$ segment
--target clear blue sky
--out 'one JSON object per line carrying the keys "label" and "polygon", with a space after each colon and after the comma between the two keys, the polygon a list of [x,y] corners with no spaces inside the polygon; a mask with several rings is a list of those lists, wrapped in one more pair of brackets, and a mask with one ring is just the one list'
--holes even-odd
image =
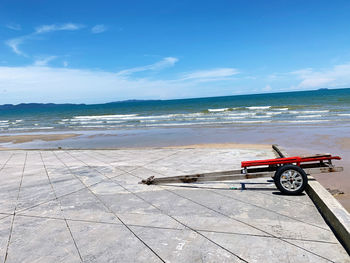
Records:
{"label": "clear blue sky", "polygon": [[189,1],[86,1],[2,0],[0,4],[0,104],[28,102],[77,102],[94,103],[128,99],[159,99],[212,96],[314,89],[350,87],[350,1],[243,1]]}

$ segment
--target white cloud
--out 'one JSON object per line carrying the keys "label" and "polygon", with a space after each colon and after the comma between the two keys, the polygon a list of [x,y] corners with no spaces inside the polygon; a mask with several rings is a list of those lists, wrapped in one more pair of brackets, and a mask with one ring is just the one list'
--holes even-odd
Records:
{"label": "white cloud", "polygon": [[68,67],[69,64],[68,61],[63,61],[63,65],[64,67]]}
{"label": "white cloud", "polygon": [[272,89],[270,85],[266,85],[262,90],[266,92],[272,91]]}
{"label": "white cloud", "polygon": [[189,84],[179,85],[170,81],[139,79],[126,79],[117,75],[113,72],[97,71],[63,68],[41,67],[30,66],[28,67],[0,67],[0,90],[7,89],[6,96],[0,96],[0,104],[28,102],[51,102],[62,103],[71,102],[79,103],[83,102],[90,103],[129,99],[153,99],[157,98],[159,99],[179,96],[184,93],[190,92],[192,90],[187,88]]}
{"label": "white cloud", "polygon": [[33,65],[36,66],[47,66],[48,63],[53,60],[57,58],[57,56],[50,56],[42,58],[36,60]]}
{"label": "white cloud", "polygon": [[174,79],[172,80],[156,80],[144,78],[134,78],[122,76],[111,72],[91,70],[64,68],[56,68],[45,66],[29,66],[27,67],[0,67],[0,90],[6,90],[6,94],[0,97],[0,104],[29,102],[82,103],[97,103],[129,99],[165,99],[204,96],[217,96],[244,92],[231,86],[220,85],[215,89],[202,83],[198,83],[197,79],[191,80]]}
{"label": "white cloud", "polygon": [[48,25],[44,25],[37,27],[33,33],[22,36],[5,41],[5,44],[9,46],[12,50],[12,51],[18,55],[27,56],[19,47],[22,44],[27,40],[33,39],[36,35],[39,35],[55,31],[71,31],[78,30],[84,27],[83,25],[75,24],[71,23],[68,23],[64,24],[57,25],[57,24]]}
{"label": "white cloud", "polygon": [[84,27],[83,25],[71,23],[64,23],[66,24],[61,24],[59,25],[55,24],[47,25],[43,25],[36,28],[35,27],[35,32],[36,34],[40,34],[47,33],[55,31],[73,31],[78,30]]}
{"label": "white cloud", "polygon": [[350,63],[346,63],[344,64],[336,65],[331,68],[320,70],[316,70],[309,68],[291,72],[292,75],[296,75],[301,81],[298,86],[300,88],[308,88],[337,87],[350,86]]}
{"label": "white cloud", "polygon": [[218,68],[214,69],[197,71],[190,73],[184,75],[183,79],[186,80],[196,79],[209,80],[211,81],[223,78],[231,77],[240,73],[239,72],[238,70],[234,68]]}
{"label": "white cloud", "polygon": [[18,37],[20,38],[15,38],[7,40],[5,43],[7,45],[12,49],[12,51],[18,55],[26,56],[24,52],[23,52],[19,49],[19,45],[23,43],[27,37]]}
{"label": "white cloud", "polygon": [[91,32],[95,34],[101,33],[106,31],[107,29],[107,27],[106,26],[102,24],[98,24],[91,28]]}
{"label": "white cloud", "polygon": [[22,29],[21,26],[22,25],[16,24],[10,23],[12,24],[7,24],[6,26],[7,28],[12,30],[19,31]]}
{"label": "white cloud", "polygon": [[137,72],[148,71],[155,71],[170,67],[174,66],[178,61],[178,58],[172,57],[165,57],[160,61],[153,64],[148,65],[139,67],[132,68],[120,71],[116,74],[119,76],[125,76],[130,75]]}

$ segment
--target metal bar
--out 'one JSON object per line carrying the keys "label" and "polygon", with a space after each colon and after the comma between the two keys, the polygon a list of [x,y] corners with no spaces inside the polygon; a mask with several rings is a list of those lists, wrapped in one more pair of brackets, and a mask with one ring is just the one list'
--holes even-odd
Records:
{"label": "metal bar", "polygon": [[[232,170],[230,171],[216,172],[182,176],[164,177],[156,178],[153,176],[143,180],[139,183],[148,184],[146,185],[155,184],[182,183],[190,183],[212,181],[226,181],[248,179],[266,177],[273,177],[276,171],[253,172],[249,172],[245,174],[240,172],[242,170]],[[339,172],[343,171],[343,167],[329,167],[310,167],[303,170],[308,174],[328,173],[335,172]]]}
{"label": "metal bar", "polygon": [[286,157],[279,148],[277,144],[273,144],[272,147],[274,151],[278,154],[280,158],[285,158]]}
{"label": "metal bar", "polygon": [[259,166],[266,165],[272,165],[285,164],[296,163],[298,164],[304,162],[310,162],[330,160],[334,159],[338,160],[342,159],[338,156],[328,156],[324,157],[316,155],[316,156],[307,157],[307,158],[297,156],[284,158],[272,159],[261,160],[245,161],[241,162],[241,167]]}
{"label": "metal bar", "polygon": [[204,175],[199,177],[195,175],[191,176],[192,175],[182,176],[167,177],[159,178],[149,177],[149,178],[141,181],[141,183],[149,185],[152,184],[156,184],[179,183],[193,183],[197,182],[218,181],[226,181],[237,180],[248,179],[264,177],[270,177],[275,173],[273,172],[262,172],[260,173],[237,174],[225,175]]}
{"label": "metal bar", "polygon": [[[241,162],[243,169],[237,170],[232,170],[199,174],[179,176],[154,178],[154,175],[139,182],[147,185],[154,184],[181,183],[189,183],[211,181],[220,181],[237,180],[254,178],[265,177],[273,177],[276,171],[282,164],[297,163],[308,174],[338,172],[343,171],[343,167],[334,167],[330,164],[332,159],[342,159],[338,156],[332,156],[329,154],[318,154],[318,155],[299,157],[301,156],[291,157],[286,157],[278,147],[277,145],[272,145],[273,150],[282,158],[263,160]],[[265,164],[265,167],[246,168],[252,166],[260,166]],[[312,163],[300,164],[302,162],[314,162]],[[325,163],[322,161],[328,161],[329,163]]]}
{"label": "metal bar", "polygon": [[227,170],[229,171],[224,171],[207,173],[197,174],[191,175],[177,176],[154,178],[154,176],[150,177],[147,179],[142,180],[141,183],[148,184],[152,184],[159,181],[166,182],[170,181],[183,182],[192,182],[196,181],[201,180],[204,178],[217,177],[222,177],[226,175],[239,175],[241,174],[241,170]]}

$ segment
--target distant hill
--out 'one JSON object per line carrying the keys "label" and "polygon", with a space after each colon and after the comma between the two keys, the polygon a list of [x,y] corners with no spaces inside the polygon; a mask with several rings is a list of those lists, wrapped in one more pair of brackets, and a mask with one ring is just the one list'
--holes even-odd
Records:
{"label": "distant hill", "polygon": [[3,109],[24,109],[43,108],[51,108],[59,106],[65,106],[69,105],[73,106],[80,105],[86,105],[84,104],[68,104],[70,103],[64,104],[46,103],[22,103],[20,104],[15,105],[13,104],[8,104],[0,105],[0,110]]}
{"label": "distant hill", "polygon": [[69,106],[73,107],[78,106],[99,105],[109,105],[114,104],[131,103],[136,102],[134,103],[143,102],[147,102],[162,101],[160,100],[137,100],[131,99],[133,100],[128,100],[111,102],[98,104],[88,104],[80,103],[82,104],[66,103],[61,104],[51,103],[31,103],[11,104],[6,104],[0,105],[0,110],[17,109],[26,109],[45,108],[50,108],[65,107]]}

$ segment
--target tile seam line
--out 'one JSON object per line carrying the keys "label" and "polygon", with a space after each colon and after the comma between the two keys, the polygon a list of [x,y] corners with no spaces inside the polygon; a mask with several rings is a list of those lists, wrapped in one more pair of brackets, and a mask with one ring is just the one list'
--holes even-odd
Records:
{"label": "tile seam line", "polygon": [[301,223],[315,227],[321,229],[325,231],[327,231],[331,232],[331,230],[306,222],[302,221],[302,220],[291,217],[274,211],[269,209],[266,209],[257,205],[255,205],[245,201],[231,197],[222,193],[219,193],[214,190],[209,190],[205,189],[205,191],[213,192],[214,193],[221,196],[231,199],[241,202],[245,204],[248,204],[264,210],[272,212],[277,214],[277,215],[291,219]]}
{"label": "tile seam line", "polygon": [[[247,223],[244,222],[237,219],[236,219],[229,217],[232,220],[242,223],[262,232],[271,236],[273,236],[272,235],[256,227],[252,226]],[[130,172],[126,171],[126,173],[130,175],[139,179],[143,179],[142,178],[131,173],[131,170]],[[86,165],[92,169],[93,169],[100,173],[100,172],[95,169],[87,164],[83,162]],[[169,189],[164,189],[164,188],[158,185],[157,186],[159,187],[174,194],[174,193],[168,190]],[[142,167],[149,170],[153,172],[155,172],[154,171],[148,168],[144,167]],[[114,182],[121,186],[121,185],[113,180],[112,181]],[[217,213],[217,212],[212,209],[209,210],[213,211]],[[157,173],[163,175],[162,173],[156,172]],[[95,159],[101,162],[103,162],[97,159]],[[190,200],[193,202],[195,201]],[[205,208],[209,209],[208,207]],[[127,191],[131,192],[128,190],[127,190]],[[122,187],[125,189],[123,186]],[[225,216],[227,217],[226,214]],[[182,198],[184,198],[183,196]],[[201,206],[203,206],[202,204]],[[143,198],[142,199],[143,201]]]}
{"label": "tile seam line", "polygon": [[80,252],[76,242],[70,228],[68,223],[66,219],[62,209],[62,205],[60,201],[57,197],[56,191],[55,190],[53,186],[47,170],[44,160],[43,160],[41,152],[39,152],[44,168],[49,182],[52,190],[60,207],[60,211],[61,211],[67,228],[73,241],[75,247],[81,262],[83,262],[83,260]]}
{"label": "tile seam line", "polygon": [[[158,161],[163,160],[167,158],[177,154],[178,153],[184,151],[182,150],[181,150],[176,151],[176,152],[166,156],[152,161],[145,164],[139,165],[129,171],[130,172],[136,170],[140,168],[145,168],[145,166]],[[108,165],[115,169],[119,169],[118,170],[123,172],[124,173],[120,175],[123,175],[128,172],[119,167],[114,166],[109,163],[108,164]],[[89,157],[99,161],[100,162],[101,162],[98,158],[94,157],[91,157],[91,155],[85,152],[81,152],[85,155],[89,156]],[[98,154],[104,156],[104,157],[108,157],[110,156],[97,152]],[[70,155],[74,158],[76,157],[71,154]],[[106,177],[109,177],[105,175],[103,175]],[[116,175],[115,177],[111,177],[113,178],[117,177]],[[90,165],[89,167],[91,167]],[[95,168],[94,170],[96,170]],[[119,174],[118,176],[120,176]]]}
{"label": "tile seam line", "polygon": [[[115,222],[105,222],[101,221],[85,220],[80,219],[66,218],[69,221],[75,222],[90,223],[103,224],[110,225],[114,225],[122,227],[123,225],[123,224]],[[177,230],[179,231],[184,229],[179,228],[161,227],[152,226],[138,225],[132,224],[128,224],[126,225],[134,227],[151,228],[164,229],[173,230]],[[38,218],[42,219],[57,220],[63,221],[64,220],[63,218],[51,217],[40,216],[34,215],[22,214],[17,216],[27,217]]]}
{"label": "tile seam line", "polygon": [[[328,230],[321,227],[301,221],[298,220],[287,216],[282,214],[276,213],[278,212],[268,210],[258,206],[248,203],[248,204],[259,208],[270,212],[275,213],[282,216],[289,218],[298,222],[304,223],[305,224],[310,225],[314,227],[320,228],[326,231]],[[163,176],[166,176],[163,174],[146,167],[142,166],[141,166],[142,167],[146,169],[159,174]],[[100,160],[98,158],[94,157],[92,157],[94,159],[104,163],[112,167],[115,167],[110,164]],[[130,174],[131,174],[131,172],[136,170],[140,168],[140,167],[139,165],[139,168],[136,168],[130,171],[126,171],[119,168],[118,169]],[[84,152],[82,153],[91,157],[91,155],[88,154]],[[245,203],[245,202],[241,200],[237,200],[237,201]],[[183,172],[182,170],[176,169],[177,170],[181,172]],[[217,194],[219,194],[214,191],[212,191],[213,193]],[[137,177],[138,178],[142,179],[143,178]],[[102,154],[100,153],[100,155],[104,155]],[[179,150],[177,153],[180,152]],[[227,195],[226,198],[228,198]],[[90,165],[89,167],[91,168]],[[94,169],[93,166],[92,168]],[[182,151],[184,151],[183,149]],[[106,156],[105,154],[104,156]],[[208,189],[207,191],[209,191]],[[235,198],[234,200],[236,200]],[[262,231],[261,229],[260,231]]]}
{"label": "tile seam line", "polygon": [[[141,165],[134,169],[133,170],[137,169],[141,167],[145,167],[147,165],[163,160],[175,155],[179,153],[184,151],[184,149],[181,149],[174,152],[173,153],[166,156],[163,156],[163,157]],[[99,152],[96,152],[100,155],[107,157],[110,157],[107,155],[103,154]],[[94,157],[93,158],[101,162],[98,158]],[[90,155],[84,152],[84,154],[89,156]],[[110,164],[109,165],[113,167],[115,167]]]}
{"label": "tile seam line", "polygon": [[[141,164],[140,166],[142,167],[144,165],[148,165],[148,164],[156,162],[167,158],[177,154],[177,153],[181,151],[182,150],[177,150],[176,152],[172,152],[172,153],[157,159],[153,160],[149,162],[146,162],[146,164]],[[107,157],[111,158],[111,157],[105,154],[99,153],[101,152],[96,151],[95,153],[96,153],[105,157]],[[86,155],[90,156],[89,155],[86,151],[82,152],[79,153],[81,153],[85,155]],[[118,160],[114,160],[116,159],[112,157],[113,161],[117,161]]]}
{"label": "tile seam line", "polygon": [[[25,158],[22,170],[20,183],[19,186],[16,201],[12,218],[11,223],[10,231],[5,254],[4,263],[6,263],[8,256],[9,247],[11,242],[13,229],[15,219],[16,215],[16,211],[20,194],[21,189],[24,175],[25,167],[26,167],[27,157],[28,153],[26,151]],[[11,156],[12,158],[12,155]]]}
{"label": "tile seam line", "polygon": [[[275,239],[275,237],[271,236],[264,235],[260,235],[244,233],[233,232],[217,231],[202,229],[192,228],[195,230],[201,232],[215,233],[222,234],[236,235],[243,236],[251,236],[265,238],[271,238]],[[119,223],[110,222],[102,221],[87,220],[70,218],[66,218],[67,221],[77,222],[88,223],[104,224],[109,225],[123,226],[123,224]],[[134,224],[127,224],[128,226],[135,227],[145,228],[158,229],[168,230],[181,231],[185,229],[183,228],[164,227],[156,226],[140,225]],[[64,221],[64,219],[62,218],[56,217],[42,216],[26,214],[18,214],[17,212],[16,216],[25,217],[36,218],[53,220],[57,220]],[[336,244],[338,244],[334,242],[324,241],[307,239],[303,239],[284,237],[280,237],[280,238],[288,240],[302,241],[309,242],[319,243]]]}
{"label": "tile seam line", "polygon": [[[223,196],[227,198],[232,199],[245,204],[256,207],[263,210],[268,211],[270,212],[290,219],[308,225],[331,232],[331,230],[312,224],[308,222],[305,222],[301,220],[285,215],[277,212],[270,209],[267,209],[263,207],[247,202],[236,198],[231,197],[221,193],[218,193],[217,191],[209,189],[206,189],[200,188],[200,190],[211,192],[218,195]],[[142,167],[160,175],[165,176],[165,175],[159,172],[158,172],[146,167]],[[182,172],[184,172],[183,171],[176,168],[175,170]],[[140,179],[142,179],[141,177]]]}
{"label": "tile seam line", "polygon": [[4,163],[0,169],[1,172],[3,169],[7,164],[12,157],[13,157],[14,153],[13,153],[11,154],[10,155],[8,159],[7,159],[5,163]]}
{"label": "tile seam line", "polygon": [[[238,258],[241,261],[249,263],[248,261],[239,256],[212,240],[201,233],[188,226],[172,216],[166,213],[158,207],[147,201],[135,193],[129,190],[120,184],[111,179],[109,180],[118,185],[130,193],[134,195],[145,202],[154,207],[158,210],[162,212],[163,214],[168,216],[173,219],[177,222],[189,229],[198,234],[207,240],[226,251]],[[71,156],[83,163],[91,169],[95,170],[96,171],[104,176],[101,172],[95,169],[86,163],[84,161],[80,160],[72,155]]]}
{"label": "tile seam line", "polygon": [[[282,197],[281,199],[285,200],[283,201],[293,202],[294,202],[294,201],[287,198]],[[302,203],[302,204],[307,206],[314,207],[314,205],[306,203]],[[267,195],[268,194],[264,193],[260,192],[259,194]]]}
{"label": "tile seam line", "polygon": [[[266,211],[282,216],[293,220],[304,224],[318,228],[326,231],[330,231],[330,230],[320,227],[316,225],[311,224],[307,222],[302,221],[288,216],[283,214],[281,214],[272,210],[266,209],[262,207],[252,204],[248,202],[242,201],[243,200],[233,198],[223,194],[220,194],[213,190],[198,188],[199,189],[205,191],[211,192],[218,195],[224,196],[224,197],[232,199],[242,203],[250,205]],[[165,175],[159,172],[146,167],[142,167],[154,173],[156,173],[160,175],[165,176]],[[159,187],[163,187],[161,188],[166,189],[165,187],[173,187],[169,185],[160,186],[159,184]],[[136,176],[137,178],[142,179],[141,177]],[[130,172],[132,172],[131,170]],[[133,176],[135,176],[134,174]]]}
{"label": "tile seam line", "polygon": [[[143,168],[148,169],[152,171],[154,171],[146,167],[148,165],[153,162],[149,162],[151,163],[147,163],[129,171],[130,172],[131,172],[138,169]],[[183,152],[188,149],[182,149],[173,154],[168,156],[169,157],[176,154],[180,152]],[[111,167],[116,168],[125,172],[125,170],[120,169],[122,168],[116,167],[114,166],[109,163],[107,164],[111,166]],[[107,157],[109,157],[108,155],[97,152],[100,155]],[[175,170],[176,170],[185,174],[186,174],[185,172],[181,170],[176,168]],[[100,160],[94,156],[93,158],[101,162],[105,162]],[[163,157],[165,158],[159,159],[161,160],[165,159],[168,157]],[[157,173],[162,175],[164,175],[155,171],[153,172]],[[291,202],[293,201],[286,199],[285,199],[283,199]],[[90,156],[89,154],[85,153],[83,154]],[[306,205],[313,206],[309,204],[308,204],[304,204]],[[260,193],[258,194],[263,194],[267,195],[264,193]],[[160,161],[159,160],[155,160],[158,161]]]}
{"label": "tile seam line", "polygon": [[[89,187],[86,187],[93,195],[107,210],[108,211],[114,215],[129,231],[142,243],[158,258],[163,262],[167,262],[161,258],[150,246],[137,235],[136,234],[119,216],[113,211],[98,197],[96,195]],[[71,170],[68,165],[61,160],[56,153],[53,152],[57,159],[64,164],[66,168],[70,173],[71,175],[75,177],[84,184]],[[65,153],[69,155],[66,151],[62,151]]]}
{"label": "tile seam line", "polygon": [[5,216],[1,218],[0,217],[0,221],[7,218],[14,215],[12,214],[14,213],[9,214],[11,213],[8,214]]}
{"label": "tile seam line", "polygon": [[[24,212],[36,207],[52,201],[56,200],[56,198],[55,196],[54,198],[47,200],[43,202],[38,203],[32,206],[25,208],[21,210],[18,210],[17,214]],[[76,193],[80,191],[82,191],[86,189],[85,185],[84,187],[83,187],[79,189],[59,196],[57,196],[57,198],[60,198],[68,196]],[[102,179],[101,181],[94,183],[88,186],[89,187],[91,187],[99,184],[104,182],[107,179]],[[113,179],[115,178],[123,175],[127,173],[123,171],[123,173],[112,177],[110,178]],[[7,215],[5,218],[8,217]],[[3,218],[0,219],[1,221]],[[14,214],[9,215],[10,216]]]}
{"label": "tile seam line", "polygon": [[[283,199],[284,201],[295,202],[291,200],[286,198],[280,198]],[[186,174],[184,171],[177,168],[174,169],[181,172],[185,174]],[[305,203],[301,203],[304,205],[311,206],[309,207],[314,207],[313,205]],[[255,192],[259,194],[267,195],[266,193],[260,192]],[[147,167],[146,169],[148,169]],[[272,209],[271,211],[273,211]],[[274,213],[276,213],[275,211]]]}
{"label": "tile seam line", "polygon": [[[305,251],[316,256],[324,259],[330,262],[335,262],[315,253],[304,248],[298,245],[292,243],[286,240],[272,234],[264,230],[260,229],[257,227],[252,226],[249,224],[245,222],[231,217],[221,212],[215,210],[191,199],[178,194],[172,191],[161,186],[158,186],[161,188],[178,196],[188,200],[201,206],[205,207],[210,210],[223,215],[229,218],[247,225],[258,230],[259,230],[264,233],[272,236],[280,240]],[[131,175],[140,179],[143,179],[138,176],[132,174],[132,173],[128,173]],[[145,168],[151,171],[154,171],[147,168]]]}
{"label": "tile seam line", "polygon": [[[269,234],[277,239],[278,239],[287,243],[291,245],[299,248],[309,253],[324,259],[330,262],[335,262],[327,258],[317,254],[313,252],[298,245],[296,245],[284,239],[269,233],[263,230],[260,230],[268,234]],[[172,190],[167,190],[170,192],[174,193],[174,194],[184,198],[188,200],[203,206],[205,207],[207,207],[203,205],[192,200],[193,199],[187,198],[185,197],[171,191]],[[216,209],[212,209],[210,210],[215,211],[221,214],[221,212],[214,210]],[[231,218],[230,216],[226,215],[227,217]],[[209,206],[208,209],[210,209]]]}
{"label": "tile seam line", "polygon": [[[313,252],[308,250],[304,248],[294,244],[282,238],[272,235],[273,236],[277,239],[279,239],[291,245],[299,248],[309,253],[324,259],[330,262],[334,262],[333,261],[326,258]],[[140,179],[142,179],[142,178],[132,174],[131,172],[138,169],[142,167],[149,170],[154,172],[154,171],[148,168],[144,167],[146,164],[143,166],[138,166],[137,168],[130,171],[126,171],[118,167],[119,170],[126,172],[126,173],[131,175]],[[67,152],[67,154],[68,154],[75,159],[83,163],[89,167],[89,168],[94,170],[101,174],[103,174],[102,173],[93,167],[75,157],[74,155]],[[106,162],[102,161],[95,157],[92,157],[93,159],[107,164]],[[85,152],[82,152],[83,154],[91,157],[90,155]],[[179,151],[168,156],[169,157],[172,155],[174,155],[181,151],[180,149]],[[99,153],[99,154],[107,157],[111,157],[110,156]],[[109,164],[108,165],[114,168],[117,168]],[[172,192],[171,190],[165,189],[166,190]],[[165,157],[161,159],[165,159],[168,157]],[[189,201],[196,202],[192,200],[191,200]],[[183,198],[187,198],[182,196],[181,196]],[[199,203],[197,203],[200,205],[203,205]],[[234,218],[228,217],[229,218],[233,219]],[[261,230],[259,231],[263,231],[263,232],[265,231]],[[156,172],[156,173],[161,174],[157,172]]]}

